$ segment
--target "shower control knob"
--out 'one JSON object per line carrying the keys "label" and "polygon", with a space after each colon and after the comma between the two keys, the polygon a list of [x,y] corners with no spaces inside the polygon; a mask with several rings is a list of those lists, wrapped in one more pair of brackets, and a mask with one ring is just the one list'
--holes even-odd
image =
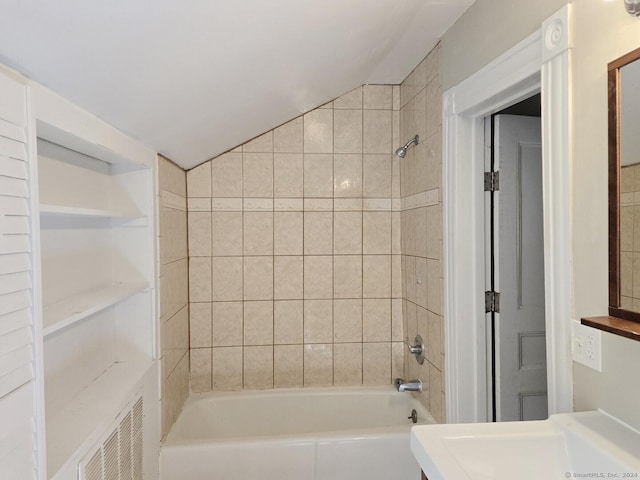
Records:
{"label": "shower control knob", "polygon": [[424,344],[423,340],[420,335],[417,335],[414,340],[414,345],[411,345],[408,347],[410,354],[415,355],[416,361],[420,364],[424,364],[425,355],[425,351]]}

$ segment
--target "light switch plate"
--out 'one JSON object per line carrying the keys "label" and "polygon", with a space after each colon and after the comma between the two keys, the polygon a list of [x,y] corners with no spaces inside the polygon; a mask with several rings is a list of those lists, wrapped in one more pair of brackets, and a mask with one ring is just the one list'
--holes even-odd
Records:
{"label": "light switch plate", "polygon": [[600,372],[602,371],[601,331],[581,324],[580,322],[574,320],[572,323],[572,357],[574,361]]}

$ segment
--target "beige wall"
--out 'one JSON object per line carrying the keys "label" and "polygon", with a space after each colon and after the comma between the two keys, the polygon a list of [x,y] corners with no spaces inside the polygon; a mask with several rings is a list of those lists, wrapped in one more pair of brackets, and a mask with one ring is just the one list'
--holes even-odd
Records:
{"label": "beige wall", "polygon": [[399,195],[398,163],[392,153],[397,143],[399,86],[367,86],[353,90],[333,102],[312,111],[188,172],[190,305],[191,389],[197,391],[341,385],[388,385],[402,370],[402,345],[399,213],[391,209]]}
{"label": "beige wall", "polygon": [[159,250],[160,260],[159,273],[160,327],[161,349],[160,353],[161,375],[162,438],[164,438],[178,415],[189,393],[189,356],[187,355],[189,346],[187,249],[186,175],[182,169],[163,157],[159,157],[158,167],[159,185]]}
{"label": "beige wall", "polygon": [[[640,21],[626,13],[622,2],[579,1],[573,3],[574,47],[572,53],[572,120],[573,124],[572,175],[572,249],[574,318],[606,314],[608,302],[608,286],[607,175],[607,63],[640,46]],[[603,332],[603,372],[599,373],[574,363],[574,387],[575,409],[580,410],[601,408],[631,424],[640,429],[640,411],[637,400],[640,396],[640,384],[636,370],[640,364],[640,343]]]}
{"label": "beige wall", "polygon": [[[441,41],[442,51],[442,87],[444,91],[456,85],[526,37],[539,29],[542,21],[566,4],[568,0],[537,0],[533,1],[511,0],[476,0],[463,16],[446,32]],[[603,0],[586,0],[599,2]]]}
{"label": "beige wall", "polygon": [[402,143],[418,134],[421,141],[416,147],[409,149],[405,158],[400,161],[402,209],[401,222],[403,283],[402,290],[405,342],[412,343],[417,333],[422,337],[427,351],[427,357],[423,365],[419,365],[413,356],[405,350],[405,371],[408,377],[422,379],[425,391],[417,396],[437,421],[445,422],[443,374],[444,359],[442,265],[442,211],[441,194],[442,180],[441,145],[442,141],[441,122],[440,52],[438,45],[416,68],[401,85],[400,137]]}

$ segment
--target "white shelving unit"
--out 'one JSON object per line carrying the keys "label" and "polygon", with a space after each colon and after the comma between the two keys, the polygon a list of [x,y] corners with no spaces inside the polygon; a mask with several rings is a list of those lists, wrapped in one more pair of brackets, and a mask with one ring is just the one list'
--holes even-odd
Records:
{"label": "white shelving unit", "polygon": [[79,462],[97,448],[111,431],[114,421],[138,395],[144,398],[144,419],[145,479],[157,477],[157,452],[159,440],[156,291],[155,175],[157,155],[111,127],[42,87],[33,86],[37,153],[37,191],[39,195],[39,228],[43,350],[47,479],[77,480]]}

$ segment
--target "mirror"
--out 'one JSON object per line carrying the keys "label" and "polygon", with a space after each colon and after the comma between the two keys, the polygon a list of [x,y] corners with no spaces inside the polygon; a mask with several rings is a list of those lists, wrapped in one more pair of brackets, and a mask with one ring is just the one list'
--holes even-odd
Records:
{"label": "mirror", "polygon": [[640,322],[640,48],[610,63],[608,67],[609,137],[609,315]]}

